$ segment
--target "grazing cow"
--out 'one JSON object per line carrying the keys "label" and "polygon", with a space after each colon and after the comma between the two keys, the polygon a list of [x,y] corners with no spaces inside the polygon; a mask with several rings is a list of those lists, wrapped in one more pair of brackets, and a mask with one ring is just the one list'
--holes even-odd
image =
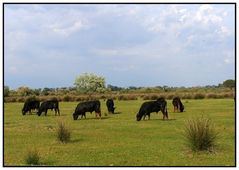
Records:
{"label": "grazing cow", "polygon": [[137,121],[140,121],[144,115],[144,120],[146,116],[147,115],[148,115],[148,119],[150,119],[150,113],[155,112],[161,111],[163,114],[163,119],[167,118],[168,120],[167,104],[166,100],[164,98],[160,98],[155,101],[151,101],[145,102],[141,105],[140,109],[136,116]]}
{"label": "grazing cow", "polygon": [[184,111],[184,106],[181,101],[179,97],[174,97],[172,103],[174,107],[174,112],[177,111],[178,113],[179,109],[181,113],[182,112]]}
{"label": "grazing cow", "polygon": [[113,99],[109,99],[106,101],[106,105],[109,113],[114,113],[115,108],[114,105]]}
{"label": "grazing cow", "polygon": [[46,117],[47,113],[48,109],[54,110],[52,109],[54,109],[55,113],[55,117],[56,116],[58,112],[59,117],[60,116],[59,103],[57,100],[49,100],[51,101],[46,101],[41,103],[40,107],[37,113],[39,117],[42,113],[43,112],[44,112]]}
{"label": "grazing cow", "polygon": [[95,101],[90,101],[79,103],[76,108],[74,113],[73,114],[73,119],[76,120],[77,120],[79,115],[81,115],[81,119],[84,116],[86,119],[85,113],[87,112],[91,112],[91,114],[94,110],[96,114],[96,118],[97,116],[97,115],[101,118],[100,102],[101,101],[97,100]]}
{"label": "grazing cow", "polygon": [[22,115],[25,115],[28,111],[30,115],[31,114],[31,110],[38,110],[39,109],[40,101],[33,99],[31,100],[26,100],[23,107],[22,111]]}

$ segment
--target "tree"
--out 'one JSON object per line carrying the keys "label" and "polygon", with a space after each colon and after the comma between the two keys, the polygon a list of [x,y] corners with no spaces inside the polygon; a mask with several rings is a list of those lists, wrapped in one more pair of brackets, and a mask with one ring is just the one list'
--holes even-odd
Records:
{"label": "tree", "polygon": [[75,85],[78,92],[86,93],[95,92],[104,92],[106,90],[105,87],[105,78],[101,76],[98,76],[92,73],[83,73],[83,74],[77,77],[74,84]]}
{"label": "tree", "polygon": [[10,92],[10,88],[8,86],[4,86],[4,97],[8,97]]}
{"label": "tree", "polygon": [[24,87],[19,87],[17,90],[18,95],[23,96],[28,96],[32,94],[33,93],[31,89],[28,87],[26,87],[22,86]]}
{"label": "tree", "polygon": [[110,84],[106,87],[112,91],[120,91],[124,89],[124,88],[116,86],[110,85]]}
{"label": "tree", "polygon": [[231,89],[235,87],[235,80],[229,79],[227,81],[226,79],[223,83],[223,86]]}

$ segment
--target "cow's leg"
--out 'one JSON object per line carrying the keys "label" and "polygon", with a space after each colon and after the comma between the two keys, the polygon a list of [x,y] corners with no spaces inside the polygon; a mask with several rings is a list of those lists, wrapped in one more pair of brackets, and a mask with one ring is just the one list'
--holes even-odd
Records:
{"label": "cow's leg", "polygon": [[146,114],[145,112],[143,119],[144,120],[145,120]]}
{"label": "cow's leg", "polygon": [[150,120],[150,112],[148,115],[148,120]]}
{"label": "cow's leg", "polygon": [[46,109],[45,112],[45,116],[47,116],[47,113],[48,109]]}
{"label": "cow's leg", "polygon": [[86,114],[85,113],[81,113],[81,120],[84,116],[85,118],[86,120]]}
{"label": "cow's leg", "polygon": [[96,116],[97,114],[101,120],[101,112],[96,112]]}
{"label": "cow's leg", "polygon": [[163,112],[164,117],[162,118],[165,119],[165,118],[168,119],[168,115],[167,108],[165,108]]}

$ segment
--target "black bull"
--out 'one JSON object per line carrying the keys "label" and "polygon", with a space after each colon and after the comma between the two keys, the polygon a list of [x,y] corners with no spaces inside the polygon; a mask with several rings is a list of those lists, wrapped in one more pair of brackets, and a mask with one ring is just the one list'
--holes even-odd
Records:
{"label": "black bull", "polygon": [[32,109],[33,110],[37,109],[38,110],[40,105],[40,101],[34,100],[30,100],[32,101],[26,101],[24,104],[22,111],[22,115],[25,115],[28,111],[30,114]]}
{"label": "black bull", "polygon": [[179,110],[178,109],[181,111],[179,112],[183,112],[184,110],[184,106],[181,101],[179,97],[175,97],[175,99],[174,97],[172,103],[174,107],[174,112]]}
{"label": "black bull", "polygon": [[155,101],[151,101],[145,102],[141,105],[140,109],[136,116],[137,121],[140,121],[144,115],[144,120],[146,116],[147,114],[149,119],[150,119],[150,113],[155,112],[161,111],[163,114],[163,119],[167,118],[168,120],[167,104],[166,100],[162,98],[159,98],[159,99]]}
{"label": "black bull", "polygon": [[57,112],[60,117],[59,102],[56,100],[52,100],[50,101],[46,101],[41,103],[40,107],[37,113],[39,117],[42,113],[43,112],[44,112],[46,117],[48,109],[55,110],[55,114],[56,116]]}
{"label": "black bull", "polygon": [[106,103],[107,108],[109,113],[114,113],[115,107],[114,108],[114,103],[112,99],[108,99]]}
{"label": "black bull", "polygon": [[74,113],[73,114],[73,119],[76,120],[77,120],[79,115],[81,115],[81,119],[84,116],[86,119],[85,113],[87,112],[91,112],[91,114],[94,110],[96,114],[96,118],[98,114],[101,119],[100,101],[96,100],[97,101],[90,101],[79,103],[76,108]]}

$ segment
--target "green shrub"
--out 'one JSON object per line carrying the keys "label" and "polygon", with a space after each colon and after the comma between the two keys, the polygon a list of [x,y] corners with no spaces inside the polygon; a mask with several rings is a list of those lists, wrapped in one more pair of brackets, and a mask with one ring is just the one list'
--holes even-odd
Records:
{"label": "green shrub", "polygon": [[216,140],[218,135],[215,131],[215,130],[210,120],[211,119],[204,118],[203,116],[200,118],[195,118],[187,121],[185,127],[185,135],[188,146],[194,151],[211,150],[215,145]]}
{"label": "green shrub", "polygon": [[26,164],[31,165],[40,165],[40,155],[39,151],[35,149],[30,149],[32,150],[29,150],[25,158],[25,160]]}
{"label": "green shrub", "polygon": [[57,134],[57,138],[60,142],[65,143],[69,142],[70,141],[70,137],[71,135],[70,131],[63,122],[59,122],[58,125]]}

